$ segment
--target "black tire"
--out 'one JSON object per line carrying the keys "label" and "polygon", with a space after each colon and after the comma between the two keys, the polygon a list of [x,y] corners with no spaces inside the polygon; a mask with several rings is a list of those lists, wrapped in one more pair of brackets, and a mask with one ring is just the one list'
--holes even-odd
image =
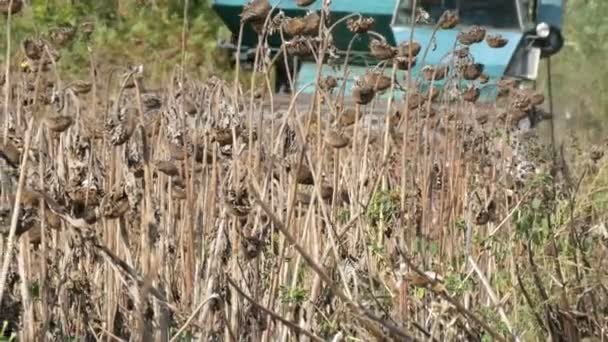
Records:
{"label": "black tire", "polygon": [[[293,92],[289,81],[288,72],[285,63],[282,61],[276,63],[275,93],[279,93],[284,92],[290,94]],[[296,66],[296,74],[291,75],[294,82],[297,76],[297,72],[299,71],[300,63],[299,63],[293,59],[288,59],[288,63],[289,71],[293,73],[294,65]]]}
{"label": "black tire", "polygon": [[547,38],[543,39],[537,41],[537,45],[541,50],[541,58],[549,57],[558,53],[562,48],[564,44],[564,39],[562,35],[561,30],[557,29],[558,28],[551,27],[549,36]]}

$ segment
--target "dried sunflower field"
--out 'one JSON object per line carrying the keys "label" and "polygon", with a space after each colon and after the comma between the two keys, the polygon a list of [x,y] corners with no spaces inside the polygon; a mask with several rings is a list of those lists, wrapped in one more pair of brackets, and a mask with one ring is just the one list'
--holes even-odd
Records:
{"label": "dried sunflower field", "polygon": [[[371,35],[370,53],[381,62],[357,80],[345,97],[343,79],[318,76],[312,95],[273,93],[269,74],[273,64],[287,62],[287,56],[313,56],[321,63],[336,62],[327,8],[302,18],[272,17],[268,2],[257,0],[242,13],[242,25],[253,25],[263,40],[274,31],[284,36],[282,51],[276,59],[264,58],[265,46],[259,45],[249,85],[239,82],[239,64],[234,79],[193,77],[185,72],[185,58],[157,90],[149,86],[147,65],[101,67],[91,50],[88,77],[74,79],[58,70],[62,37],[74,34],[63,30],[24,39],[4,65],[0,152],[0,340],[48,341],[279,341],[456,341],[608,341],[608,254],[606,141],[589,148],[568,137],[562,145],[546,143],[535,128],[553,119],[546,110],[544,93],[518,87],[506,78],[496,85],[500,95],[494,103],[478,103],[480,91],[489,80],[467,50],[473,44],[505,45],[502,37],[487,35],[482,26],[463,31],[446,65],[425,67],[419,78],[396,79],[396,72],[425,61],[418,41],[390,47],[373,29],[373,20],[354,14],[346,22],[352,32]],[[453,28],[459,18],[446,12],[437,29]],[[2,13],[14,12],[1,0]],[[447,85],[440,90],[433,85],[440,79]]]}

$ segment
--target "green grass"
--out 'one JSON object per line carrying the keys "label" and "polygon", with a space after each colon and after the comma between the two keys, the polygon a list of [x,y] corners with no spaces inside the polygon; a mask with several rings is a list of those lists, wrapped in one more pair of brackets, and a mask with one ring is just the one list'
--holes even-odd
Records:
{"label": "green grass", "polygon": [[[567,4],[567,8],[564,19],[564,35],[566,42],[564,47],[560,53],[552,58],[552,79],[556,111],[560,120],[557,124],[562,131],[574,130],[581,137],[589,141],[593,141],[604,136],[608,125],[608,69],[602,66],[608,53],[608,42],[605,38],[608,34],[608,2],[603,0],[569,0]],[[540,89],[546,89],[547,81],[546,65],[544,63],[541,67]],[[569,120],[565,120],[567,115],[571,116]]]}

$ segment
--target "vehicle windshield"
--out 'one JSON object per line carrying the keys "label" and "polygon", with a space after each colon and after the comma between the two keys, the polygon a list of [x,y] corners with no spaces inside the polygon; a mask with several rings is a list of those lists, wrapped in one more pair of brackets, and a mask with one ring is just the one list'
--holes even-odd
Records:
{"label": "vehicle windshield", "polygon": [[[419,20],[417,25],[435,25],[445,10],[458,10],[460,19],[460,26],[480,25],[488,27],[506,29],[519,28],[516,1],[522,0],[418,0],[417,5],[418,9],[417,14],[418,18],[424,19],[426,11],[429,16],[427,23]],[[397,10],[395,21],[395,25],[404,26],[411,24],[411,11],[413,0],[402,0]]]}

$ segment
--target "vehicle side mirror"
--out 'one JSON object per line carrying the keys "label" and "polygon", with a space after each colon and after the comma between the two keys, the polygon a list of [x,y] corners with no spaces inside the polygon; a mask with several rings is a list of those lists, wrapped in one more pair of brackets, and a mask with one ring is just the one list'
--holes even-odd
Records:
{"label": "vehicle side mirror", "polygon": [[546,23],[540,22],[536,27],[533,33],[531,31],[534,41],[533,46],[538,47],[541,51],[541,58],[552,56],[560,51],[564,44],[564,39],[562,35],[561,30]]}

